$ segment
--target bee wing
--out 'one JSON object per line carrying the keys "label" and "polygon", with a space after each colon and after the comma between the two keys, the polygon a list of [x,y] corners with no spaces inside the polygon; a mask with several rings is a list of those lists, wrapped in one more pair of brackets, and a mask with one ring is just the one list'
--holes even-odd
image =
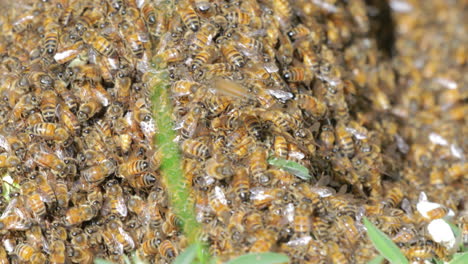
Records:
{"label": "bee wing", "polygon": [[8,152],[12,152],[11,151],[10,145],[5,137],[5,136],[0,134],[0,147],[4,149]]}

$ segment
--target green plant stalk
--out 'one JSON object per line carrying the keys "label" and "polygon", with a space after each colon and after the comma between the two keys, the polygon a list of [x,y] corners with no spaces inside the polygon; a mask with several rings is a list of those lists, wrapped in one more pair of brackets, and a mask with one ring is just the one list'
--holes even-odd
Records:
{"label": "green plant stalk", "polygon": [[[167,188],[171,204],[174,209],[174,213],[180,218],[183,223],[183,229],[187,236],[189,243],[193,244],[197,243],[202,244],[199,240],[199,235],[201,232],[201,226],[196,220],[193,203],[189,196],[190,192],[190,187],[186,184],[186,180],[181,166],[182,160],[178,145],[175,141],[176,135],[173,123],[171,116],[172,112],[172,104],[168,93],[169,83],[166,71],[155,72],[152,80],[149,82],[153,88],[152,90],[151,99],[153,106],[153,116],[158,130],[155,136],[155,143],[162,152],[161,169],[162,175]],[[198,253],[198,257],[201,263],[207,263],[209,258],[206,247],[201,247]]]}

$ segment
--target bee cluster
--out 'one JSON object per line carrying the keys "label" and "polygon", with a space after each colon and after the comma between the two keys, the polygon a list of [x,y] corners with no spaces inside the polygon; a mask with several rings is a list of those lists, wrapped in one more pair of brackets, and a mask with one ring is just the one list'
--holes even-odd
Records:
{"label": "bee cluster", "polygon": [[[278,251],[288,254],[295,263],[364,263],[378,254],[367,239],[361,220],[364,214],[403,248],[408,257],[416,259],[446,258],[449,250],[424,233],[427,222],[463,209],[463,190],[468,168],[464,158],[466,123],[466,93],[457,87],[464,81],[462,73],[446,67],[444,75],[435,75],[440,57],[454,57],[453,67],[466,67],[466,47],[455,44],[444,53],[439,53],[433,41],[439,29],[427,35],[406,33],[416,31],[412,15],[397,14],[401,22],[396,49],[401,55],[389,58],[379,49],[364,1],[248,0],[134,1],[43,0],[0,16],[0,53],[1,57],[0,78],[0,166],[13,180],[2,184],[13,189],[8,198],[0,195],[0,263],[91,263],[97,256],[122,264],[124,255],[134,252],[155,263],[169,263],[188,245],[178,218],[173,214],[159,170],[162,153],[153,145],[153,136],[158,130],[153,119],[149,82],[154,67],[168,68],[174,111],[172,115],[184,159],[182,164],[198,220],[206,231],[199,236],[210,245],[210,253],[223,261],[246,252]],[[428,193],[430,199],[447,202],[447,207],[439,207],[422,216],[415,209],[416,189]],[[305,178],[268,162],[272,157],[297,163],[309,170],[311,178]],[[406,52],[406,47],[421,42],[435,50],[422,60],[419,53]],[[452,31],[453,38],[462,39],[463,32]],[[401,95],[400,87],[405,87],[409,94]],[[441,22],[450,18],[441,13]],[[429,124],[432,118],[440,123]]]}

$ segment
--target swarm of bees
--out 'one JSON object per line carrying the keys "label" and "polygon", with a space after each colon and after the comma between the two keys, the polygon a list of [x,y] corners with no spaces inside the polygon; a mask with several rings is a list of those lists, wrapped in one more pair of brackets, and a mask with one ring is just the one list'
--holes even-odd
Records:
{"label": "swarm of bees", "polygon": [[[406,45],[423,42],[430,47],[437,36],[407,33],[420,30],[410,16],[401,12],[401,42],[395,43],[401,55],[389,60],[378,48],[365,1],[213,0],[172,1],[168,0],[49,0],[38,1],[3,14],[0,18],[0,124],[0,168],[12,178],[9,197],[0,196],[0,263],[91,263],[98,257],[124,264],[123,256],[132,252],[154,263],[169,263],[188,246],[180,221],[173,212],[159,169],[162,153],[152,142],[158,130],[152,115],[151,88],[148,84],[155,67],[168,69],[174,111],[172,115],[178,135],[177,139],[184,158],[182,165],[196,214],[205,231],[199,237],[210,246],[210,253],[224,261],[245,252],[277,251],[289,255],[294,263],[364,263],[378,254],[368,240],[360,220],[365,215],[393,239],[411,260],[420,261],[434,257],[446,259],[450,250],[432,240],[425,232],[427,221],[415,209],[416,189],[447,204],[431,214],[431,219],[446,217],[449,208],[455,212],[464,208],[463,185],[467,181],[466,144],[466,92],[462,73],[448,69],[437,76],[439,56],[455,58],[453,65],[466,68],[466,45],[449,47],[445,56],[436,48],[422,60],[419,52],[406,54]],[[309,170],[311,179],[306,180],[267,161],[272,157],[297,163]],[[467,215],[457,214],[466,239]],[[457,35],[467,31],[450,31],[458,39],[466,39]],[[407,90],[404,96],[399,93],[398,85]]]}

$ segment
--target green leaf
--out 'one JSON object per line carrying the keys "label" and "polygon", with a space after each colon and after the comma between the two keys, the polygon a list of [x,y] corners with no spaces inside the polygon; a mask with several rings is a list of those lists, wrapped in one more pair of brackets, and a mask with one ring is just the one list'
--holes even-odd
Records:
{"label": "green leaf", "polygon": [[451,264],[464,264],[468,263],[468,252],[466,252],[459,254],[455,254],[453,259],[448,263]]}
{"label": "green leaf", "polygon": [[368,262],[368,264],[382,264],[382,262],[383,262],[385,258],[382,256],[380,255],[376,257],[375,258]]}
{"label": "green leaf", "polygon": [[179,255],[177,257],[174,261],[173,264],[191,264],[195,260],[197,253],[197,251],[199,246],[198,244],[194,244],[187,248]]}
{"label": "green leaf", "polygon": [[94,259],[94,264],[115,264],[112,262],[101,258],[98,258]]}
{"label": "green leaf", "polygon": [[364,216],[364,224],[367,230],[367,234],[375,247],[379,252],[383,256],[390,262],[393,264],[408,264],[408,261],[400,250],[393,242],[390,238],[376,227]]}
{"label": "green leaf", "polygon": [[267,252],[265,253],[252,253],[243,255],[227,262],[226,264],[272,264],[287,263],[290,261],[288,257],[286,255],[278,253]]}
{"label": "green leaf", "polygon": [[455,237],[457,238],[461,236],[461,231],[459,227],[458,227],[450,221],[449,221],[445,219],[443,219],[450,227],[452,231],[453,232]]}
{"label": "green leaf", "polygon": [[302,165],[296,162],[288,160],[273,157],[268,159],[268,163],[271,165],[279,167],[284,170],[294,175],[299,178],[304,179],[302,180],[307,180],[311,179],[312,176],[310,174],[308,169]]}
{"label": "green leaf", "polygon": [[443,264],[444,262],[443,261],[436,258],[434,258],[432,259],[433,263],[438,264]]}

